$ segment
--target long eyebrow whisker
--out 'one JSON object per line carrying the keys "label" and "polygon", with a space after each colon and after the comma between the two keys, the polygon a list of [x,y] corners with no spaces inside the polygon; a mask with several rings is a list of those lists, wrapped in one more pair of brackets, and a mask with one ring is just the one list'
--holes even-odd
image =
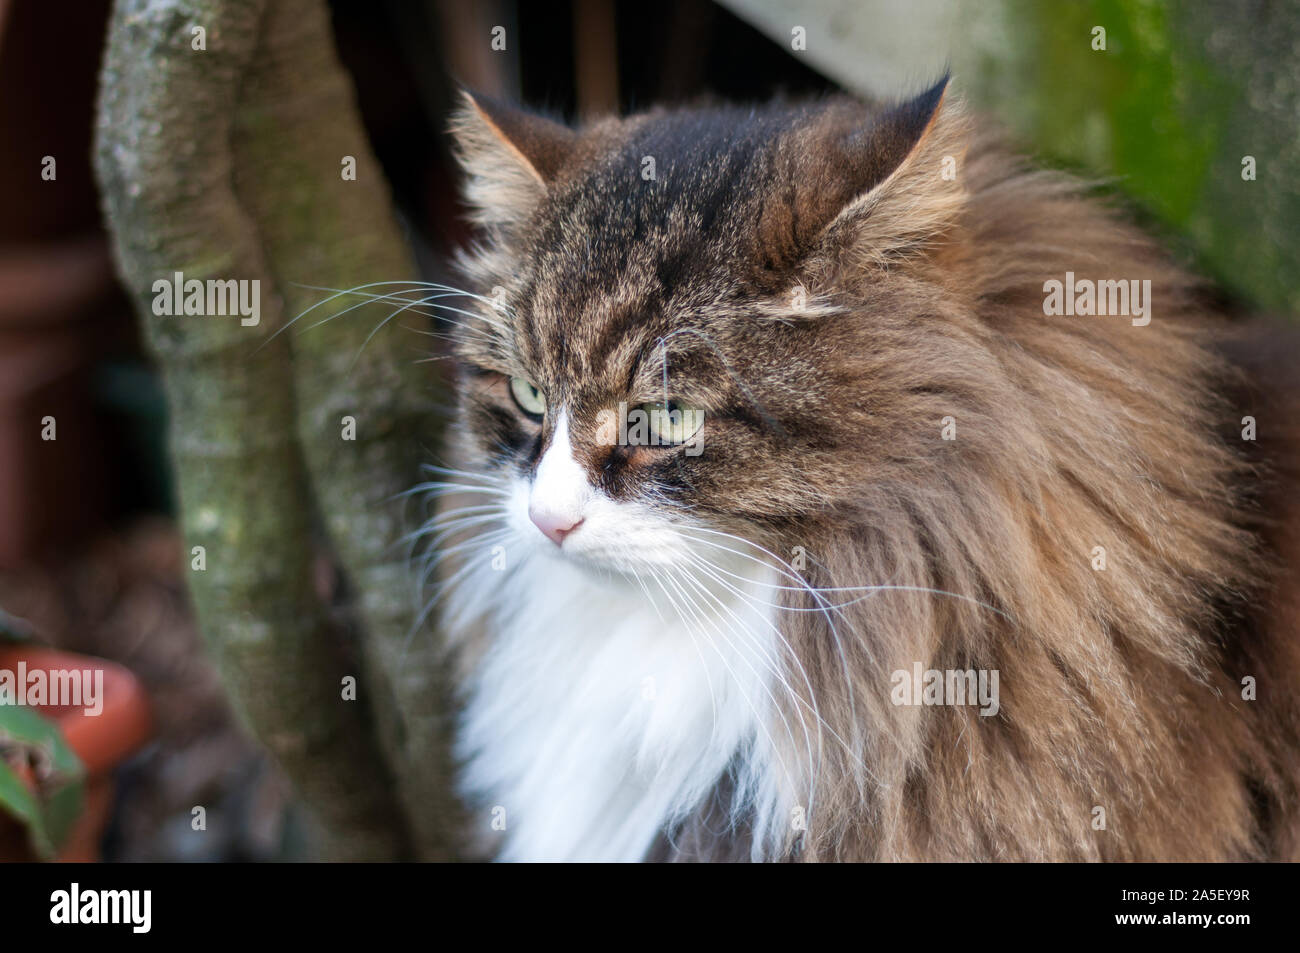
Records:
{"label": "long eyebrow whisker", "polygon": [[[406,282],[390,281],[369,283],[346,289],[336,289],[325,286],[295,283],[295,287],[330,292],[329,296],[310,306],[267,337],[258,347],[258,351],[315,310],[342,296],[359,296],[365,300],[311,324],[305,330],[309,331],[368,304],[384,301],[405,303],[394,313],[389,315],[367,338],[362,350],[378,330],[399,313],[409,310],[431,319],[447,321],[466,330],[483,334],[482,329],[464,322],[450,321],[447,314],[457,314],[485,324],[501,333],[508,333],[508,329],[500,322],[481,312],[472,312],[436,302],[449,297],[465,297],[483,302],[496,311],[507,311],[502,304],[464,290],[428,282]],[[412,286],[384,294],[374,294],[364,290],[373,287],[391,286],[395,284]],[[409,297],[422,289],[433,291],[433,294],[418,298]]]}
{"label": "long eyebrow whisker", "polygon": [[[423,290],[429,291],[446,292],[450,295],[461,296],[478,301],[498,311],[509,313],[511,309],[505,303],[462,289],[439,283],[410,280],[374,282],[358,285],[348,289],[338,289],[326,286],[298,283],[294,283],[296,287],[312,290],[333,292],[332,296],[314,306],[316,307],[342,295],[360,293],[370,288],[397,285],[407,286],[400,292],[416,294]],[[399,292],[391,292],[390,295],[395,295]]]}

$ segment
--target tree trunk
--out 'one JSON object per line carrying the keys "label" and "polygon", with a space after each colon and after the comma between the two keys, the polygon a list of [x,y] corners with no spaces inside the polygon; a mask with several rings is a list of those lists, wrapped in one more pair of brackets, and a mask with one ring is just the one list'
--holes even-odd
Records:
{"label": "tree trunk", "polygon": [[[449,791],[443,677],[430,631],[413,632],[418,600],[402,547],[403,507],[394,497],[418,483],[421,454],[436,443],[435,386],[426,364],[415,364],[419,339],[388,326],[364,344],[377,322],[395,307],[358,309],[310,330],[273,333],[328,294],[301,286],[339,288],[412,277],[411,254],[396,230],[386,184],[361,128],[349,81],[336,60],[326,8],[319,0],[117,0],[102,75],[96,160],[120,272],[133,296],[165,378],[171,413],[171,436],[187,547],[203,547],[207,567],[190,572],[197,615],[230,691],[252,731],[276,755],[322,827],[322,856],[341,859],[448,858],[458,823]],[[261,321],[245,327],[239,315],[155,315],[155,281],[192,278],[259,281]],[[341,296],[298,322],[306,327],[363,299]],[[321,576],[335,580],[332,606],[320,597]],[[357,701],[344,698],[345,677],[358,678]],[[356,180],[342,177],[345,156],[355,160]],[[343,417],[355,418],[355,439],[346,439]]]}

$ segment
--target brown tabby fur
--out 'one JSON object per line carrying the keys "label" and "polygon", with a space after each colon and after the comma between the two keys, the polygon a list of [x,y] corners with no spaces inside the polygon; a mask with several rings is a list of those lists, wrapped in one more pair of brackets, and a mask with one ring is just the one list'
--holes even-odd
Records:
{"label": "brown tabby fur", "polygon": [[[895,586],[833,612],[783,612],[779,623],[812,683],[801,692],[825,720],[808,830],[785,845],[789,858],[813,860],[1294,860],[1300,853],[1300,659],[1294,403],[1269,383],[1294,373],[1294,345],[1254,344],[1161,249],[1071,178],[1029,168],[982,130],[940,86],[892,112],[845,98],[756,108],[702,107],[603,120],[579,132],[485,99],[468,99],[455,127],[484,241],[464,262],[482,292],[500,285],[510,308],[505,330],[462,334],[457,347],[464,385],[459,465],[532,467],[550,436],[511,407],[504,376],[522,374],[574,409],[571,438],[593,481],[617,499],[651,499],[787,557],[799,546],[809,555],[805,579],[815,587]],[[611,449],[594,437],[600,408],[662,396],[665,351],[672,396],[707,408],[705,453],[692,459],[672,448]],[[1068,272],[1090,279],[1151,279],[1153,319],[1143,328],[1124,317],[1045,317],[1043,282]],[[988,719],[972,707],[892,705],[890,674],[923,668],[999,670],[1001,713]],[[721,859],[746,855],[745,834],[717,821],[728,794],[721,781],[715,800],[664,842],[656,858]],[[1243,355],[1283,354],[1272,379]],[[1260,441],[1241,440],[1241,417],[1257,415]],[[1257,679],[1258,700],[1242,700],[1243,677]],[[809,721],[808,706],[791,700],[787,717]],[[795,591],[786,602],[816,609],[813,598]],[[941,439],[943,418],[955,419],[956,440]],[[656,178],[642,178],[643,156],[655,157]],[[1106,549],[1106,570],[1092,568],[1095,546]]]}

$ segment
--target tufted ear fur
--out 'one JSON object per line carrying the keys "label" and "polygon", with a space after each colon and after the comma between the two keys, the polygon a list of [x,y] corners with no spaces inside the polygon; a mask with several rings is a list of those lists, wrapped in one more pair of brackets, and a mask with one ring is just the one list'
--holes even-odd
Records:
{"label": "tufted ear fur", "polygon": [[454,115],[451,127],[458,158],[466,173],[465,197],[471,207],[473,220],[486,226],[509,227],[525,220],[545,194],[547,188],[561,173],[574,148],[576,133],[562,124],[542,116],[465,90],[461,107]]}
{"label": "tufted ear fur", "polygon": [[926,242],[954,218],[966,198],[958,169],[965,149],[966,123],[958,107],[945,105],[947,77],[913,99],[873,114],[853,101],[836,101],[791,133],[778,151],[778,161],[783,164],[791,201],[769,207],[760,226],[775,263],[787,265],[829,245],[883,261]]}
{"label": "tufted ear fur", "polygon": [[827,229],[829,237],[846,245],[859,264],[880,264],[923,250],[955,220],[968,201],[963,165],[971,135],[969,123],[959,104],[947,103],[942,84],[903,108],[908,115],[897,118],[898,132],[892,148],[900,153],[903,136],[915,137],[891,173],[845,207]]}

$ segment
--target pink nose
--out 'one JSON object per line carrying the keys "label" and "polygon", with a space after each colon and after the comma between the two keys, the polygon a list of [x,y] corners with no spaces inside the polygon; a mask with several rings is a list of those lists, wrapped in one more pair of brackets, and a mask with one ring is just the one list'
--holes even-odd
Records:
{"label": "pink nose", "polygon": [[558,546],[562,544],[564,538],[578,527],[584,520],[580,517],[576,519],[569,516],[530,508],[529,513],[530,518],[543,534]]}

